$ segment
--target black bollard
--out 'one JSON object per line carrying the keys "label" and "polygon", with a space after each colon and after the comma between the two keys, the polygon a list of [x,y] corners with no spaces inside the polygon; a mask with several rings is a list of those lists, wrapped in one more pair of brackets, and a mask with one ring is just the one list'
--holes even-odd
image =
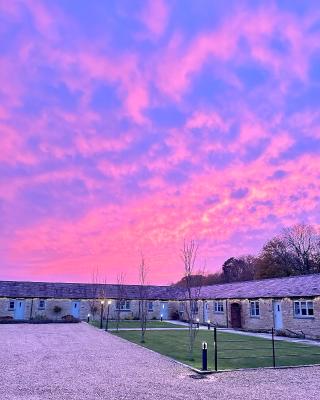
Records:
{"label": "black bollard", "polygon": [[87,323],[91,322],[90,321],[90,314],[88,314],[87,317]]}
{"label": "black bollard", "polygon": [[207,327],[209,331],[211,328],[211,322],[209,319],[207,322]]}
{"label": "black bollard", "polygon": [[202,369],[203,371],[207,371],[208,367],[207,369],[207,344],[208,343],[204,342],[202,344]]}

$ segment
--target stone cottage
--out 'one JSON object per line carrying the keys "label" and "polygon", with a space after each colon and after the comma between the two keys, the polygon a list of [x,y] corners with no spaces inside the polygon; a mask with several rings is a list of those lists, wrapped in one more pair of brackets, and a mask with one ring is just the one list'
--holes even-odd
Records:
{"label": "stone cottage", "polygon": [[[186,309],[190,305],[185,295],[185,289],[172,286],[146,286],[142,289],[137,285],[88,284],[80,283],[18,282],[8,281],[0,281],[0,319],[6,319],[10,318],[18,320],[46,319],[59,320],[70,315],[81,320],[86,320],[88,316],[97,319],[101,316],[101,311],[105,314],[109,306],[109,319],[114,319],[119,312],[121,319],[135,319],[139,317],[140,299],[147,300],[148,319],[187,319]],[[220,327],[259,331],[266,331],[274,327],[278,332],[315,338],[320,338],[320,274],[309,275],[222,284],[208,286],[201,288],[200,293],[193,301],[196,313],[196,320],[201,323],[215,325]]]}

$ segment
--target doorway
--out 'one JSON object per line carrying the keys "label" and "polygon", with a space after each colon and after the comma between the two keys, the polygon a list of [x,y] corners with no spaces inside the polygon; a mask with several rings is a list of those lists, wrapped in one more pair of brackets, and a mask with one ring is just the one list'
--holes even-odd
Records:
{"label": "doorway", "polygon": [[207,322],[209,318],[208,307],[208,303],[209,302],[205,301],[203,303],[203,319],[204,321],[202,322],[206,323]]}
{"label": "doorway", "polygon": [[282,310],[281,305],[281,301],[274,301],[273,305],[274,319],[274,326],[275,330],[281,330],[283,327]]}
{"label": "doorway", "polygon": [[167,320],[168,318],[168,303],[166,302],[161,302],[160,316],[164,319],[162,320]]}
{"label": "doorway", "polygon": [[22,320],[24,319],[25,307],[25,301],[23,300],[16,300],[15,303],[14,319],[18,320]]}
{"label": "doorway", "polygon": [[240,328],[242,327],[241,318],[241,304],[239,303],[232,303],[231,306],[231,327],[234,328]]}
{"label": "doorway", "polygon": [[80,314],[80,301],[74,301],[72,302],[71,311],[71,315],[75,318],[79,318]]}

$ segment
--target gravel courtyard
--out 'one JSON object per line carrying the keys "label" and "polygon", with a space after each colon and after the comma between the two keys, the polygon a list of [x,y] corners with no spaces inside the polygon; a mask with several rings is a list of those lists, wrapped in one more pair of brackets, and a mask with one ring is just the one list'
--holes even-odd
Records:
{"label": "gravel courtyard", "polygon": [[191,379],[191,371],[162,356],[142,348],[83,323],[79,324],[17,325],[0,325],[0,400],[28,400],[89,400],[102,399],[111,400],[134,399],[217,399],[221,400],[252,399],[291,399],[319,399],[320,385],[320,367],[313,367],[278,370],[240,371],[229,373],[219,373],[202,380]]}

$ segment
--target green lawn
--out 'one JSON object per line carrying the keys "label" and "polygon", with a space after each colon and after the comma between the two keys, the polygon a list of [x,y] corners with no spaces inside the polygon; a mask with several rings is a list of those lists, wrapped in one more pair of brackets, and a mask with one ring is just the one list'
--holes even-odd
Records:
{"label": "green lawn", "polygon": [[[147,328],[186,328],[183,326],[174,324],[163,321],[162,322],[157,320],[151,320],[147,322]],[[126,328],[140,328],[140,321],[136,320],[122,320],[121,322],[120,320],[119,328],[125,329]],[[114,321],[109,321],[108,326],[109,329],[115,329],[116,327],[116,322]],[[97,327],[100,327],[100,321],[92,321],[91,324]],[[103,321],[103,326],[105,329],[106,322],[107,321]]]}
{"label": "green lawn", "polygon": [[[188,358],[188,331],[148,331],[146,334],[146,343],[140,344],[140,333],[137,331],[122,331],[112,333],[128,340],[168,356],[197,368],[201,369],[201,343],[205,340],[208,344],[208,369],[214,369],[213,340],[213,331],[199,331],[196,339],[194,355],[194,360],[190,361]],[[272,366],[272,342],[270,340],[230,333],[218,332],[218,370],[244,368],[267,367]],[[275,341],[276,366],[286,366],[310,364],[320,364],[320,347],[281,341]]]}

